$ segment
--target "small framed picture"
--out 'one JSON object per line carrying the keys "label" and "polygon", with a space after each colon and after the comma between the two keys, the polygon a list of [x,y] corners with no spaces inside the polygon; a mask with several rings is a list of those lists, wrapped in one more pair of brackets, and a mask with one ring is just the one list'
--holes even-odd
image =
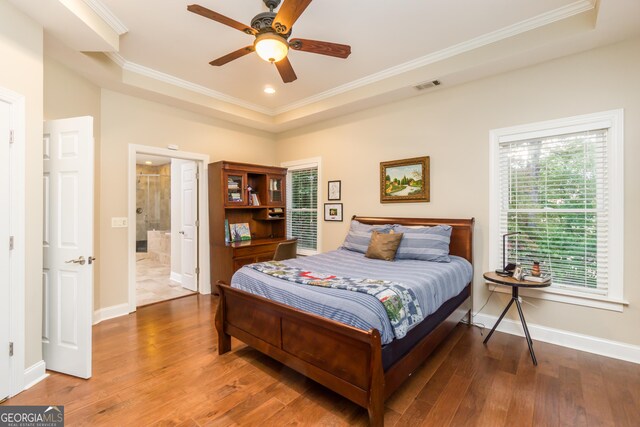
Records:
{"label": "small framed picture", "polygon": [[340,200],[341,198],[341,183],[340,179],[335,181],[328,181],[328,200]]}
{"label": "small framed picture", "polygon": [[343,203],[324,203],[324,221],[343,221]]}
{"label": "small framed picture", "polygon": [[514,270],[513,274],[513,278],[517,280],[522,280],[523,276],[524,276],[524,272],[521,266],[519,265],[517,265]]}

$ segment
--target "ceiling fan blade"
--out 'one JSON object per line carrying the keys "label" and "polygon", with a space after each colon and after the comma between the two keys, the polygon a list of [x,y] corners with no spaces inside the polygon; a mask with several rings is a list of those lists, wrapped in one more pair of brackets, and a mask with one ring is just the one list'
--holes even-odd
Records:
{"label": "ceiling fan blade", "polygon": [[351,54],[351,46],[328,42],[296,38],[291,40],[289,43],[291,49],[302,51],[336,57],[345,59]]}
{"label": "ceiling fan blade", "polygon": [[187,6],[187,10],[194,13],[231,27],[239,30],[251,35],[256,35],[256,30],[250,27],[232,19],[211,10],[202,6],[196,4],[192,4]]}
{"label": "ceiling fan blade", "polygon": [[272,24],[272,28],[277,32],[281,34],[285,34],[289,32],[295,22],[300,16],[311,2],[313,0],[284,0]]}
{"label": "ceiling fan blade", "polygon": [[284,83],[294,82],[297,78],[297,77],[287,56],[285,58],[275,63],[275,65]]}
{"label": "ceiling fan blade", "polygon": [[224,65],[234,60],[244,56],[254,51],[254,46],[250,45],[237,50],[214,60],[210,62],[210,65],[215,66],[219,66]]}

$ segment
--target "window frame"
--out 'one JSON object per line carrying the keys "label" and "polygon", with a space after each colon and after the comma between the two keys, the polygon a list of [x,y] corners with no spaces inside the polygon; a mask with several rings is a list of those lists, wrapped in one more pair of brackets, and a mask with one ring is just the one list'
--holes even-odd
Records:
{"label": "window frame", "polygon": [[[490,269],[499,268],[502,261],[500,225],[501,201],[499,184],[500,170],[499,160],[500,143],[511,142],[604,128],[608,129],[607,148],[608,161],[609,221],[608,261],[609,271],[607,295],[597,295],[587,292],[551,287],[533,290],[522,289],[522,295],[555,301],[622,312],[624,306],[629,304],[624,299],[624,272],[623,268],[624,240],[624,109],[608,111],[491,130],[490,135],[490,182],[489,261]],[[497,291],[511,293],[509,289],[498,287]]]}
{"label": "window frame", "polygon": [[[322,211],[322,199],[323,201],[322,188],[321,157],[313,157],[315,158],[310,158],[291,161],[281,163],[281,167],[284,167],[288,169],[286,179],[286,189],[285,200],[289,200],[292,187],[290,184],[289,176],[288,172],[294,170],[309,169],[315,167],[317,168],[317,174],[318,178],[317,183],[317,204],[316,208],[318,212],[316,230],[316,240],[317,246],[315,251],[298,247],[297,252],[298,255],[306,256],[318,254],[322,252],[322,223],[320,215]],[[287,225],[289,220],[289,214],[286,217]],[[290,208],[287,204],[287,209],[291,209]]]}

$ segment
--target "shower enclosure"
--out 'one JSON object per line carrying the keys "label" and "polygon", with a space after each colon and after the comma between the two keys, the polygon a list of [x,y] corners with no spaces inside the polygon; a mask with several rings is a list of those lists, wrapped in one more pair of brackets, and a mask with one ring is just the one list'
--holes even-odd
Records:
{"label": "shower enclosure", "polygon": [[153,167],[137,165],[136,208],[136,230],[137,252],[147,252],[149,236],[153,236],[161,233],[148,233],[155,231],[161,232],[162,234],[170,232],[170,214],[171,210],[170,195],[171,180],[170,175],[170,167],[159,166]]}

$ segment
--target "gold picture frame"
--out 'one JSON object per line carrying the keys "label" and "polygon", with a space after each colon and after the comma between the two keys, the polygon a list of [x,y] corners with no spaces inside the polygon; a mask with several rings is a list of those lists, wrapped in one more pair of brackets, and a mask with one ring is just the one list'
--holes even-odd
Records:
{"label": "gold picture frame", "polygon": [[380,203],[416,202],[430,202],[430,156],[425,156],[407,159],[390,161],[380,163]]}

